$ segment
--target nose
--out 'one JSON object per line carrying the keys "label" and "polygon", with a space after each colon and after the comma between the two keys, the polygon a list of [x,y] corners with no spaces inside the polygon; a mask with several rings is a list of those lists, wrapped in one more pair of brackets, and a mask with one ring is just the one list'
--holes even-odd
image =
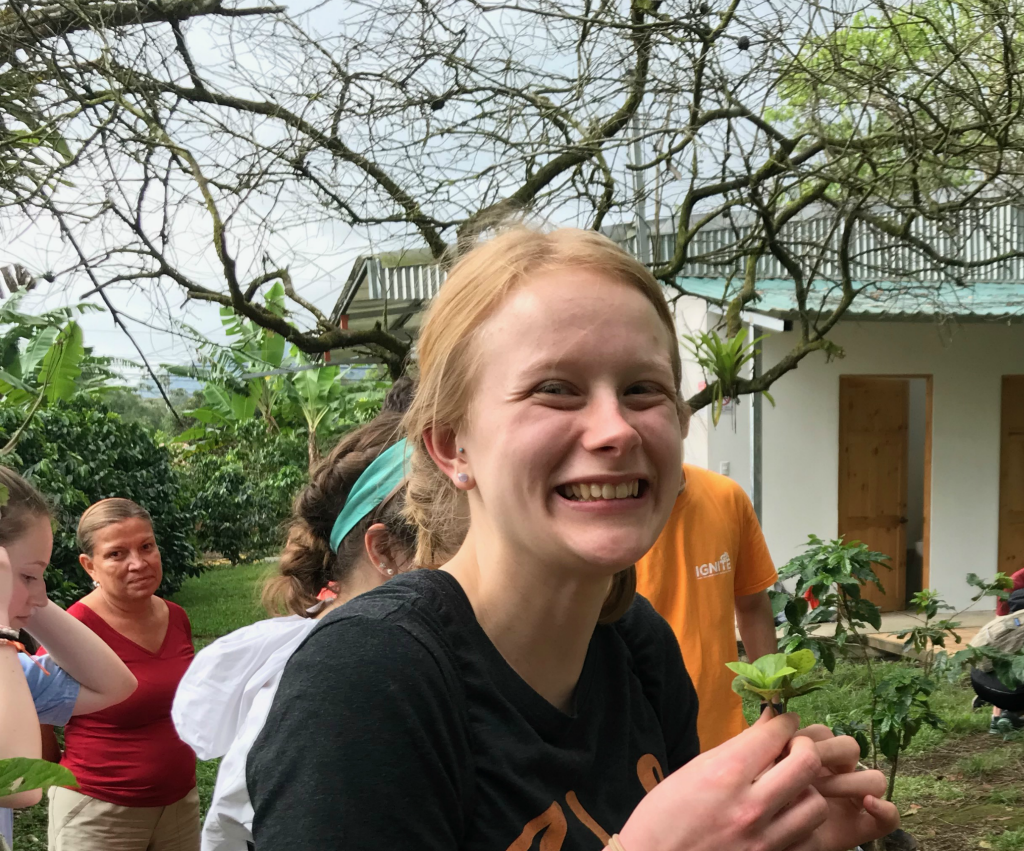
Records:
{"label": "nose", "polygon": [[39,608],[45,605],[47,601],[45,579],[38,582],[32,583],[33,589],[31,595],[30,602],[32,606]]}
{"label": "nose", "polygon": [[617,392],[610,388],[595,393],[584,409],[583,413],[586,419],[583,444],[588,451],[605,453],[617,456],[624,455],[641,445],[641,438],[639,433],[627,417],[627,413]]}

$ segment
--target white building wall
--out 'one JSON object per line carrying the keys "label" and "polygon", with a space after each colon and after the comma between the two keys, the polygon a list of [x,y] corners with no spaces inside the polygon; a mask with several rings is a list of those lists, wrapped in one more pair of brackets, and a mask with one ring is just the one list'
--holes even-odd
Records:
{"label": "white building wall", "polygon": [[[703,300],[695,297],[685,296],[675,302],[674,310],[683,369],[682,382],[682,391],[684,398],[688,398],[698,392],[704,379],[702,371],[693,358],[684,339],[684,335],[695,336],[706,329],[707,313],[707,303]],[[707,469],[709,465],[709,432],[710,418],[708,409],[704,409],[693,416],[691,420],[689,434],[684,443],[684,458],[686,462]]]}
{"label": "white building wall", "polygon": [[[984,324],[944,325],[929,323],[850,322],[839,325],[830,338],[845,349],[846,357],[827,364],[824,355],[814,353],[770,388],[778,407],[763,405],[763,526],[774,561],[780,566],[800,552],[809,532],[828,539],[837,536],[839,376],[846,374],[933,375],[933,416],[930,584],[957,608],[968,605],[971,592],[963,578],[969,571],[990,577],[995,571],[997,557],[1001,375],[1024,374],[1024,325]],[[762,342],[766,369],[784,355],[794,343],[793,333],[777,333]]]}

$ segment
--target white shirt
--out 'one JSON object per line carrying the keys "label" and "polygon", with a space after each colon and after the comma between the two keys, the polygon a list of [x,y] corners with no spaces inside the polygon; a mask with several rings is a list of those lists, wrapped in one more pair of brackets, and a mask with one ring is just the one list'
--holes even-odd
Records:
{"label": "white shirt", "polygon": [[265,722],[285,666],[291,655],[319,622],[309,617],[289,616],[260,621],[224,636],[199,652],[178,686],[172,709],[172,718],[180,738],[194,749],[200,760],[222,757],[211,804],[202,832],[201,851],[245,851],[252,840],[253,810],[245,780],[246,762],[249,751]]}

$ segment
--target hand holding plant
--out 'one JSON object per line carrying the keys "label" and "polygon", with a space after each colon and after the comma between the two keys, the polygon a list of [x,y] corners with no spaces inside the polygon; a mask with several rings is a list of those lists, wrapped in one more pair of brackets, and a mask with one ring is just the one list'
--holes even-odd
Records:
{"label": "hand holding plant", "polygon": [[810,673],[818,663],[812,651],[805,649],[790,653],[769,654],[759,658],[752,663],[742,662],[730,662],[725,665],[737,675],[731,684],[735,693],[742,695],[745,691],[757,695],[771,706],[781,703],[783,713],[788,711],[788,700],[819,690],[824,680],[814,679],[797,682],[798,678]]}

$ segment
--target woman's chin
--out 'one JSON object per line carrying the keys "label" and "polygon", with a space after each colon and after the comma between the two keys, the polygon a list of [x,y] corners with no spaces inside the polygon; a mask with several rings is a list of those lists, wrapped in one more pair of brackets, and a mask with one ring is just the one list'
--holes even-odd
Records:
{"label": "woman's chin", "polygon": [[578,546],[570,547],[581,561],[605,574],[612,575],[633,565],[649,551],[650,547],[645,541],[640,541],[633,537],[627,540],[616,537],[609,540],[600,540],[599,535],[597,540],[592,539],[578,542]]}

